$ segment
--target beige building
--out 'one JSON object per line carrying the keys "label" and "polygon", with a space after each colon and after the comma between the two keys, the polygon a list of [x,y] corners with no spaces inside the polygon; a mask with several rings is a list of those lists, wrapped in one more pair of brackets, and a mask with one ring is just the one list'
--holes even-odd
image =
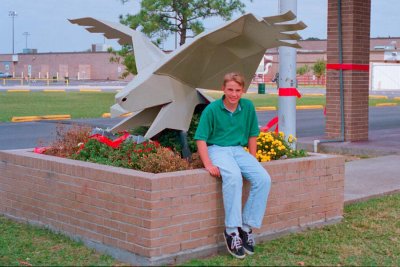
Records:
{"label": "beige building", "polygon": [[118,80],[124,70],[124,66],[122,64],[112,63],[110,61],[111,54],[107,52],[66,52],[62,53],[55,53],[19,54],[15,55],[5,54],[0,55],[0,71],[14,75],[16,77],[25,77],[38,78],[57,77],[61,79],[68,77],[71,79],[83,80],[87,79],[98,80]]}

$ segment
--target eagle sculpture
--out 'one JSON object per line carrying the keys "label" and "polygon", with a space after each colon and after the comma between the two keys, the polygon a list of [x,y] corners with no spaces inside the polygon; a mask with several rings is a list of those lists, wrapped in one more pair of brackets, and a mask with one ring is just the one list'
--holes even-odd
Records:
{"label": "eagle sculpture", "polygon": [[220,90],[223,75],[228,72],[237,71],[243,74],[248,85],[251,80],[262,58],[267,49],[281,46],[300,47],[297,42],[300,38],[299,34],[291,32],[303,29],[307,27],[303,22],[289,23],[296,18],[292,11],[280,15],[261,18],[249,13],[241,16],[213,30],[198,35],[192,41],[180,47],[171,53],[165,53],[156,46],[142,33],[121,24],[98,20],[91,17],[69,20],[72,23],[85,26],[88,31],[94,33],[103,33],[106,38],[115,39],[122,45],[132,45],[138,71],[138,75],[130,82],[115,97],[116,103],[111,108],[111,117],[131,112],[132,114],[113,127],[111,131],[116,132],[133,128],[139,126],[150,126],[145,135],[146,138],[151,138],[166,128],[187,131],[195,108],[198,104],[207,103],[213,100],[200,89]]}

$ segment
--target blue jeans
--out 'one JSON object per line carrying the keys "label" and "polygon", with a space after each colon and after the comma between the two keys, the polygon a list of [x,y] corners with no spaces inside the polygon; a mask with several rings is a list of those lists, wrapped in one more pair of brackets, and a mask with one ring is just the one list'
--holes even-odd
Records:
{"label": "blue jeans", "polygon": [[[225,227],[242,227],[242,224],[257,228],[261,227],[266,207],[268,197],[271,185],[270,175],[268,173],[252,155],[245,151],[243,147],[239,146],[222,147],[215,145],[210,145],[208,149],[209,156],[213,164],[219,168],[222,178],[222,185],[223,199],[225,214]],[[242,176],[250,182],[251,186],[249,196],[242,213],[242,191],[243,181]]]}

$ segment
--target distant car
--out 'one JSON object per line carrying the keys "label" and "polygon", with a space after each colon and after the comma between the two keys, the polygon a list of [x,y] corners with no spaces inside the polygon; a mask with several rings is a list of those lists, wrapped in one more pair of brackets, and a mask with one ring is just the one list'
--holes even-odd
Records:
{"label": "distant car", "polygon": [[0,72],[0,78],[13,78],[11,77],[13,76],[8,73],[6,73]]}

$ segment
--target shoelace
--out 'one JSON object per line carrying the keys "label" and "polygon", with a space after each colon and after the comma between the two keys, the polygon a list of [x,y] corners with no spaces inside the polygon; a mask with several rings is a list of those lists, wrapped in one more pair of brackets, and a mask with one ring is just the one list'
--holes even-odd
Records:
{"label": "shoelace", "polygon": [[247,242],[248,244],[253,246],[255,245],[255,241],[252,233],[246,233],[247,235]]}
{"label": "shoelace", "polygon": [[239,236],[234,235],[233,237],[232,235],[232,239],[231,248],[232,250],[241,248],[242,246],[242,241],[239,237]]}

